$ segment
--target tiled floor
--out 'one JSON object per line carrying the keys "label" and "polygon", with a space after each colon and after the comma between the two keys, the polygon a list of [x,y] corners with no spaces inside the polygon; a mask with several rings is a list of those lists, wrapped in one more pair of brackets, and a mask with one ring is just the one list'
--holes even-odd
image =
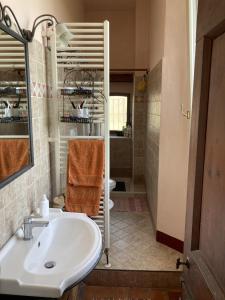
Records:
{"label": "tiled floor", "polygon": [[[112,269],[131,270],[172,271],[176,270],[175,267],[176,259],[182,255],[180,253],[168,247],[156,242],[152,222],[148,211],[138,212],[124,212],[111,210],[111,238],[110,261]],[[97,266],[97,268],[103,269],[106,262],[105,256],[104,254],[100,262]]]}

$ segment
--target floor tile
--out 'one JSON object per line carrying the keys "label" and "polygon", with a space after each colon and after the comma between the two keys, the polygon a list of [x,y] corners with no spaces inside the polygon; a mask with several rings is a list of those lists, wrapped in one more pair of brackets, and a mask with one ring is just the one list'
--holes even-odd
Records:
{"label": "floor tile", "polygon": [[[176,271],[175,265],[177,257],[182,257],[180,253],[156,241],[154,231],[149,212],[121,212],[111,210],[111,237],[110,262],[112,266],[111,269],[131,270],[172,271]],[[104,254],[96,268],[101,269],[105,269],[106,259]]]}

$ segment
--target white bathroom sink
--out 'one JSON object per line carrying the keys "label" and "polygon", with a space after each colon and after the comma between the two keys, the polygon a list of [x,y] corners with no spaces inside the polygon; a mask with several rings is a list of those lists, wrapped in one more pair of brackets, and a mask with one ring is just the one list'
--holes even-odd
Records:
{"label": "white bathroom sink", "polygon": [[25,241],[20,237],[19,239],[15,234],[0,252],[0,294],[25,295],[29,296],[50,297],[55,298],[60,297],[67,288],[83,279],[94,267],[100,258],[102,245],[102,240],[101,233],[98,226],[89,218],[85,214],[71,213],[60,212],[50,214],[48,227],[44,228],[33,228],[33,240]]}

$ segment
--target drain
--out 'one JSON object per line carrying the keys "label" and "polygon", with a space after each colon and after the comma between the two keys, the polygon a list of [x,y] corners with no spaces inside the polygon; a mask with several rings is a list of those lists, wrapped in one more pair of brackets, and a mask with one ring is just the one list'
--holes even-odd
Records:
{"label": "drain", "polygon": [[52,261],[49,261],[45,263],[44,266],[45,268],[50,269],[55,267],[56,266],[56,262]]}

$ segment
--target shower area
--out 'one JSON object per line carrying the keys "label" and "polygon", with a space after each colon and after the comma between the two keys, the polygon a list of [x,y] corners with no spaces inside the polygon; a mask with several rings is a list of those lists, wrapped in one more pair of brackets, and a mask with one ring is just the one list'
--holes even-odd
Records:
{"label": "shower area", "polygon": [[140,70],[130,69],[128,74],[122,70],[119,72],[112,69],[110,79],[110,170],[111,178],[116,181],[116,186],[112,193],[112,197],[120,196],[124,196],[136,194],[145,194],[144,167],[144,157],[145,127],[146,113],[145,104],[147,81],[147,70]]}
{"label": "shower area", "polygon": [[94,5],[92,0],[85,0],[85,21],[90,22],[100,22],[107,19],[110,24],[110,87],[109,110],[110,158],[110,199],[109,204],[110,238],[109,265],[104,255],[96,268],[102,270],[109,267],[113,270],[175,271],[175,262],[180,253],[160,242],[157,233],[158,184],[159,162],[159,145],[162,91],[162,62],[160,57],[150,65],[149,30],[149,1],[114,1],[109,3],[104,1],[96,1]]}
{"label": "shower area", "polygon": [[[111,72],[110,83],[110,176],[114,181],[114,188],[110,193],[110,197],[114,204],[110,211],[110,236],[111,242],[109,261],[112,270],[165,271],[175,271],[175,266],[174,262],[179,255],[178,252],[160,243],[156,239],[156,231],[154,226],[155,216],[151,212],[155,213],[154,207],[150,207],[148,197],[151,197],[154,206],[157,195],[157,176],[158,169],[157,160],[160,118],[161,80],[161,74],[162,66],[160,62],[153,71],[148,74],[148,70],[131,70],[129,74]],[[106,269],[104,256],[96,267],[98,269]]]}

